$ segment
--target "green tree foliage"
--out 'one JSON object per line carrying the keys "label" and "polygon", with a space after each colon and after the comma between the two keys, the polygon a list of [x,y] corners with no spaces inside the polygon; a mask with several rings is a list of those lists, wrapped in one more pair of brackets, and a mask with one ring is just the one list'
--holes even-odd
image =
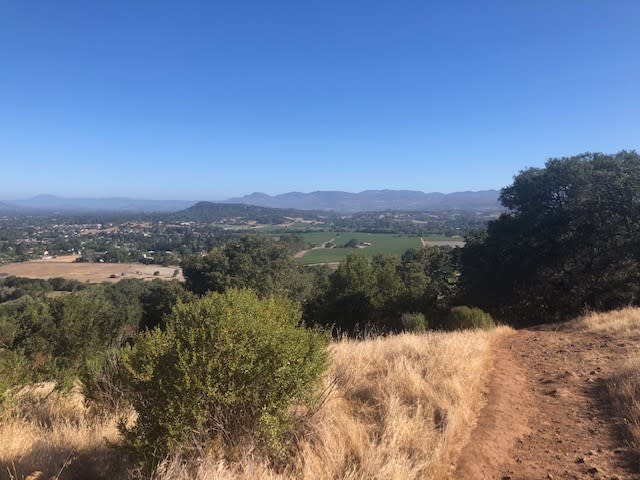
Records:
{"label": "green tree foliage", "polygon": [[286,234],[280,235],[279,242],[286,246],[292,255],[298,252],[304,250],[308,246],[307,243],[302,235],[297,233]]}
{"label": "green tree foliage", "polygon": [[424,314],[420,313],[404,313],[401,317],[401,321],[403,329],[407,332],[420,333],[426,331],[427,327],[427,323]]}
{"label": "green tree foliage", "polygon": [[343,245],[343,248],[357,248],[360,244],[360,243],[357,239],[353,238],[349,240]]}
{"label": "green tree foliage", "polygon": [[623,151],[615,155],[593,154],[588,153],[568,158],[550,159],[543,168],[530,168],[516,176],[512,185],[502,190],[501,201],[510,211],[489,224],[486,233],[471,234],[463,251],[463,266],[464,302],[479,306],[504,319],[516,323],[535,323],[561,320],[575,316],[585,309],[606,310],[637,302],[640,291],[640,157],[637,153]]}
{"label": "green tree foliage", "polygon": [[454,250],[447,250],[435,247],[425,247],[425,248],[409,250],[403,255],[399,272],[404,288],[401,301],[404,311],[413,311],[434,315],[446,309],[456,292],[458,266],[455,262]]}
{"label": "green tree foliage", "polygon": [[350,254],[331,276],[328,288],[324,298],[325,307],[322,316],[321,323],[334,326],[338,331],[354,332],[374,323],[375,308],[374,303],[376,280],[371,267],[365,256]]}
{"label": "green tree foliage", "polygon": [[125,381],[125,392],[139,414],[135,427],[123,430],[128,444],[138,456],[152,462],[177,448],[188,448],[187,442],[197,440],[221,445],[222,450],[249,439],[257,441],[274,454],[280,449],[291,426],[290,405],[307,402],[327,363],[326,336],[300,327],[300,312],[289,300],[279,297],[260,299],[254,291],[230,289],[221,294],[211,293],[187,303],[177,303],[164,331],[157,329],[140,333],[132,348],[125,350],[122,359]]}
{"label": "green tree foliage", "polygon": [[140,324],[140,329],[152,329],[157,326],[164,330],[165,322],[165,318],[172,310],[174,306],[178,301],[187,302],[192,298],[192,294],[185,289],[181,282],[174,280],[170,281],[154,280],[148,284],[144,294],[140,298],[142,309]]}
{"label": "green tree foliage", "polygon": [[406,312],[417,312],[435,320],[443,317],[455,292],[457,277],[453,251],[432,247],[408,250],[400,260],[392,256],[378,255],[370,262],[363,255],[351,254],[340,265],[336,271],[329,276],[327,288],[321,298],[310,302],[305,311],[307,323],[318,323],[335,328],[339,332],[355,333],[370,328],[379,331],[400,331],[405,328],[402,323],[402,314]]}
{"label": "green tree foliage", "polygon": [[140,324],[143,328],[162,324],[163,318],[179,299],[186,300],[189,295],[178,282],[145,282],[138,280],[126,280],[113,284],[87,285],[55,279],[45,283],[66,290],[82,289],[51,298],[45,295],[49,288],[44,288],[41,281],[25,279],[9,279],[10,289],[18,285],[20,292],[30,292],[16,299],[0,303],[0,370],[7,371],[14,365],[27,366],[17,374],[5,377],[5,383],[10,384],[8,378],[23,383],[45,379],[67,380],[77,374],[91,362],[96,364],[104,353],[118,348],[137,332]]}
{"label": "green tree foliage", "polygon": [[474,329],[478,328],[486,330],[495,327],[494,321],[490,314],[487,313],[476,307],[458,306],[450,309],[447,326],[450,330],[455,330]]}
{"label": "green tree foliage", "polygon": [[293,299],[299,300],[305,297],[309,288],[300,267],[295,264],[286,244],[277,242],[266,236],[250,235],[228,242],[221,247],[215,248],[206,256],[191,256],[182,263],[187,288],[197,294],[202,294],[209,291],[222,292],[229,288],[251,288],[261,296],[286,295]]}
{"label": "green tree foliage", "polygon": [[5,278],[0,285],[0,303],[17,299],[21,297],[29,295],[35,298],[41,298],[54,289],[48,281],[39,279],[32,279],[10,276]]}

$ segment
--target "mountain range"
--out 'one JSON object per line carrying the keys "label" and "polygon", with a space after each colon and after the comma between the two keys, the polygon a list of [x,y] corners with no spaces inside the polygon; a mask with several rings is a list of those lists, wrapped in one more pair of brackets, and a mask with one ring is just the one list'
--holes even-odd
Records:
{"label": "mountain range", "polygon": [[[317,191],[309,193],[291,192],[273,196],[262,193],[254,193],[220,202],[226,204],[241,204],[262,207],[303,210],[328,211],[339,213],[352,213],[370,211],[401,210],[417,211],[422,210],[432,211],[453,210],[478,211],[493,211],[502,209],[498,200],[499,192],[495,190],[458,192],[446,194],[435,192],[427,193],[419,191],[399,190],[368,190],[357,193],[339,191]],[[72,212],[106,211],[113,212],[174,212],[192,207],[197,202],[184,200],[156,200],[134,199],[122,197],[106,198],[67,198],[50,195],[39,195],[28,199],[0,202],[0,210],[26,210]]]}
{"label": "mountain range", "polygon": [[254,193],[241,197],[229,199],[224,203],[240,203],[275,208],[294,208],[304,210],[320,210],[350,213],[365,211],[406,210],[471,210],[476,211],[501,209],[499,201],[499,191],[495,190],[458,192],[446,194],[435,192],[427,193],[419,191],[399,190],[369,190],[358,193],[351,193],[339,191],[317,191],[309,193],[291,192],[273,196],[262,193]]}

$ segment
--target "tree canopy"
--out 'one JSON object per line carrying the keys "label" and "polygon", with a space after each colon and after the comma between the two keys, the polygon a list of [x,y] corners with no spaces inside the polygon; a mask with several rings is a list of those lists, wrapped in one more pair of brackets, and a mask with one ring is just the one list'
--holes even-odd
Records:
{"label": "tree canopy", "polygon": [[463,253],[462,281],[467,303],[480,306],[501,318],[516,323],[536,323],[571,318],[586,309],[606,310],[637,302],[640,284],[640,157],[636,152],[622,151],[614,155],[587,153],[571,157],[549,160],[543,168],[530,168],[519,173],[512,184],[502,190],[500,200],[509,211],[490,223],[486,231],[469,235]]}
{"label": "tree canopy", "polygon": [[287,244],[275,241],[266,236],[248,235],[226,243],[221,247],[215,248],[205,256],[193,256],[184,260],[182,265],[187,288],[197,294],[203,294],[210,291],[222,293],[229,288],[252,288],[261,296],[285,295],[297,301],[304,296],[307,285],[299,268],[294,262]]}

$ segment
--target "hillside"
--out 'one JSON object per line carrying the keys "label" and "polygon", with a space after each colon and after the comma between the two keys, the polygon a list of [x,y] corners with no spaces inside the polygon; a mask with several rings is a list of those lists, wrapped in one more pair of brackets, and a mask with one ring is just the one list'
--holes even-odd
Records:
{"label": "hillside", "polygon": [[[509,479],[513,480],[591,478],[627,480],[638,479],[636,459],[640,429],[638,333],[640,309],[629,308],[608,313],[591,315],[570,323],[513,331],[506,328],[447,333],[429,333],[337,342],[330,346],[331,364],[325,378],[323,400],[315,412],[297,412],[304,424],[297,445],[277,472],[248,444],[233,460],[207,455],[189,459],[169,458],[158,466],[152,478],[159,480],[224,478],[319,479],[331,478],[368,479]],[[138,478],[121,450],[110,448],[123,440],[116,426],[119,420],[132,420],[134,413],[128,408],[110,415],[92,415],[80,392],[54,392],[52,382],[24,388],[14,396],[0,423],[0,473],[0,478],[23,478],[40,470],[43,474],[29,478],[94,478],[125,479]]]}
{"label": "hillside", "polygon": [[193,221],[209,223],[242,224],[246,224],[250,222],[254,222],[258,224],[275,225],[288,223],[295,219],[301,219],[310,221],[321,220],[319,216],[323,214],[316,212],[303,211],[294,209],[272,208],[241,204],[216,203],[203,201],[183,210],[174,213],[169,218],[175,221]]}
{"label": "hillside", "polygon": [[[317,480],[335,478],[361,480],[373,478],[386,479],[445,479],[469,432],[470,424],[481,408],[483,383],[492,360],[492,343],[511,332],[505,327],[487,331],[479,330],[449,333],[406,334],[397,336],[337,342],[330,346],[330,366],[324,381],[323,399],[315,412],[298,412],[303,415],[298,448],[291,451],[280,469],[275,469],[249,445],[239,448],[235,458],[230,460],[211,455],[184,461],[178,458],[170,458],[159,466],[152,478],[159,480],[175,480],[223,478],[231,480],[268,479],[278,480],[299,479]],[[0,478],[23,478],[39,470],[47,475],[29,478],[48,478],[61,472],[60,479],[85,478],[120,480],[136,478],[134,466],[127,461],[123,451],[112,448],[123,440],[117,429],[118,420],[133,419],[133,411],[125,409],[112,415],[92,416],[79,391],[65,396],[53,390],[53,383],[24,388],[0,426]],[[3,477],[6,471],[12,472],[15,476]]]}
{"label": "hillside", "polygon": [[469,211],[500,210],[501,206],[498,201],[499,191],[493,190],[470,192],[458,192],[447,194],[436,192],[427,193],[418,191],[396,190],[369,190],[358,193],[351,193],[340,191],[317,191],[309,193],[291,192],[273,196],[262,193],[254,193],[241,197],[229,199],[226,203],[237,203],[276,208],[293,208],[307,210],[320,210],[350,213],[369,211],[402,210],[410,211],[421,210],[465,210]]}
{"label": "hillside", "polygon": [[450,211],[405,211],[365,212],[341,215],[334,212],[314,210],[303,210],[288,208],[263,207],[245,204],[200,202],[188,208],[162,217],[168,222],[196,222],[249,228],[266,225],[291,227],[305,229],[310,227],[328,229],[334,228],[357,231],[420,234],[427,232],[451,235],[463,235],[472,230],[484,227],[488,221],[498,215],[497,211],[475,212],[454,210]]}

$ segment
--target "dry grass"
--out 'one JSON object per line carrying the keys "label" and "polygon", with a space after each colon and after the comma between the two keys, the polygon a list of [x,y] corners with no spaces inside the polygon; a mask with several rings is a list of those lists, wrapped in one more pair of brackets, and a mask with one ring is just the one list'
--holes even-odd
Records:
{"label": "dry grass", "polygon": [[[73,260],[78,257],[67,256],[44,260],[33,260],[25,262],[4,264],[0,265],[0,274],[37,279],[46,279],[58,277],[85,282],[95,283],[108,282],[116,282],[126,278],[149,280],[158,279],[167,280],[176,279],[184,282],[182,271],[179,267],[164,267],[157,265],[146,265],[138,263],[77,263]],[[175,269],[179,270],[178,275],[174,277]],[[153,275],[157,271],[159,275]]]}
{"label": "dry grass", "polygon": [[[127,472],[116,450],[109,448],[108,443],[117,441],[119,437],[116,417],[104,419],[90,419],[83,404],[82,395],[76,391],[64,394],[54,391],[54,384],[46,383],[23,389],[6,402],[0,418],[0,478],[9,480],[33,478],[52,479],[101,478],[110,479],[127,478]],[[40,471],[40,476],[32,475]]]}
{"label": "dry grass", "polygon": [[578,325],[591,330],[602,331],[620,336],[627,336],[633,338],[640,338],[640,308],[629,307],[623,309],[602,313],[592,313],[585,316],[578,320]]}
{"label": "dry grass", "polygon": [[403,479],[444,478],[466,440],[482,403],[482,390],[491,362],[491,339],[506,330],[502,329],[491,332],[471,331],[445,334],[403,335],[360,342],[350,341],[333,346],[333,363],[330,377],[336,382],[324,408],[318,413],[311,427],[311,433],[302,444],[299,469],[302,478]]}
{"label": "dry grass", "polygon": [[[275,470],[248,445],[232,464],[204,454],[198,459],[185,462],[172,457],[161,464],[152,475],[153,480],[266,479],[440,479],[449,477],[451,467],[468,438],[483,402],[483,390],[492,361],[491,346],[495,339],[510,331],[503,327],[486,332],[481,330],[453,333],[408,334],[364,341],[344,341],[331,346],[332,364],[326,378],[326,397],[316,412],[306,417],[297,439],[297,447],[284,467]],[[2,470],[14,472],[14,478],[22,478],[36,470],[43,470],[46,479],[55,476],[66,459],[72,459],[59,478],[125,478],[123,463],[118,451],[107,447],[106,442],[117,442],[118,436],[115,419],[89,421],[81,404],[72,407],[55,395],[47,398],[51,402],[50,413],[6,414],[0,430],[0,463]],[[139,478],[139,474],[129,472],[129,478]],[[4,473],[0,471],[0,478],[13,478]]]}
{"label": "dry grass", "polygon": [[[630,446],[636,455],[640,457],[640,350],[637,346],[631,353],[618,372],[609,379],[608,388],[614,406],[618,412],[626,421]],[[578,321],[579,325],[591,330],[602,331],[616,336],[616,338],[629,340],[637,342],[640,338],[640,308],[627,308],[605,313],[594,313],[586,316]]]}
{"label": "dry grass", "polygon": [[186,466],[177,459],[169,459],[155,472],[154,480],[180,479],[291,479],[441,479],[449,477],[451,466],[468,439],[483,401],[484,386],[492,360],[491,345],[496,338],[509,332],[509,328],[500,328],[487,332],[482,330],[453,333],[430,333],[422,335],[404,335],[360,341],[344,341],[331,346],[332,366],[326,378],[327,396],[321,408],[307,420],[304,431],[300,433],[297,450],[284,470],[274,471],[262,460],[253,456],[250,447],[233,466],[207,456]]}
{"label": "dry grass", "polygon": [[630,446],[637,456],[640,457],[640,352],[636,351],[625,363],[621,370],[611,378],[608,384],[609,391],[612,396],[614,406],[621,416],[626,419],[629,442]]}

